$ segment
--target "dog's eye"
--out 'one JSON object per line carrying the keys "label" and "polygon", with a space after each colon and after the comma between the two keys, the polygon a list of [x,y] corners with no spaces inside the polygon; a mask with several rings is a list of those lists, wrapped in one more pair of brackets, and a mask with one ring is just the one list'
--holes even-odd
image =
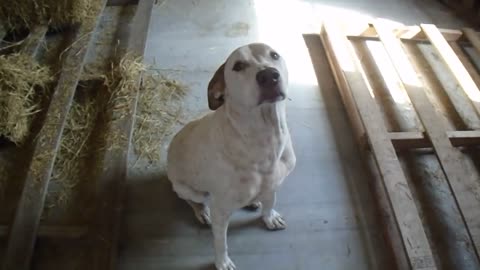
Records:
{"label": "dog's eye", "polygon": [[245,69],[245,67],[246,69],[248,65],[247,63],[240,61],[238,61],[234,64],[233,69],[233,70],[239,72],[237,71],[241,71]]}
{"label": "dog's eye", "polygon": [[276,52],[272,51],[270,54],[271,56],[274,60],[278,60],[280,57],[280,55]]}

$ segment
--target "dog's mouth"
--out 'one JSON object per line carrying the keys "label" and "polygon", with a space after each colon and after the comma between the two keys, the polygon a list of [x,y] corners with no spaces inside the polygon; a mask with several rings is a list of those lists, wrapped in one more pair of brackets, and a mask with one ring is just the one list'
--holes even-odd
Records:
{"label": "dog's mouth", "polygon": [[274,87],[267,89],[262,89],[262,91],[260,97],[259,104],[269,103],[273,103],[282,101],[286,99],[286,94],[283,90],[282,88],[277,86],[278,87]]}

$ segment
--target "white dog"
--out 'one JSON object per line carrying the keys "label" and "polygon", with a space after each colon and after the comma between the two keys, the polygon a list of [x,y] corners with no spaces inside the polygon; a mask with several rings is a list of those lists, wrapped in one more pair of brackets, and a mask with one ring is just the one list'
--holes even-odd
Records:
{"label": "white dog", "polygon": [[226,236],[230,216],[235,210],[247,206],[256,207],[263,206],[262,217],[268,229],[273,230],[285,229],[286,224],[282,216],[273,209],[275,202],[275,194],[280,185],[294,168],[296,161],[286,120],[285,101],[287,95],[288,75],[285,63],[281,56],[266,44],[254,43],[236,49],[218,69],[208,85],[208,105],[213,112],[200,119],[187,124],[174,138],[168,150],[168,176],[176,193],[190,204],[200,222],[204,224],[211,224],[214,239],[215,257],[215,265],[218,270],[233,270],[235,266],[228,256]]}

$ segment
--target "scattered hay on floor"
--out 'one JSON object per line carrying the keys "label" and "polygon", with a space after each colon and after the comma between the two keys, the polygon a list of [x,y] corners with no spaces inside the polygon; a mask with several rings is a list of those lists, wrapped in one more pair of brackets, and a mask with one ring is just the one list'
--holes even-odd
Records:
{"label": "scattered hay on floor", "polygon": [[146,70],[146,66],[142,62],[141,57],[136,57],[131,54],[127,54],[121,59],[117,65],[113,65],[110,73],[105,76],[105,84],[109,92],[109,99],[107,103],[107,111],[112,114],[110,120],[113,121],[122,118],[131,113],[133,102],[136,96],[135,92],[137,89],[139,76]]}
{"label": "scattered hay on floor", "polygon": [[0,20],[7,29],[19,29],[26,28],[31,29],[37,25],[49,25],[55,28],[59,28],[64,26],[93,21],[95,17],[95,11],[97,11],[102,1],[100,0],[18,0],[14,1],[3,1],[6,3],[0,5]]}
{"label": "scattered hay on floor", "polygon": [[133,137],[133,143],[134,151],[138,158],[137,161],[141,159],[152,163],[160,160],[161,147],[166,137],[171,134],[174,127],[182,117],[183,109],[183,105],[182,101],[188,91],[185,86],[174,80],[169,79],[159,74],[144,76],[144,83],[141,89],[138,104],[135,127]]}
{"label": "scattered hay on floor", "polygon": [[57,184],[56,190],[49,192],[48,207],[53,207],[57,205],[65,206],[68,203],[74,189],[82,180],[85,170],[89,168],[86,163],[89,156],[89,140],[94,129],[97,117],[98,107],[95,96],[93,95],[83,100],[75,99],[68,114],[65,128],[62,135],[60,147],[55,160],[54,168],[52,172],[52,181]]}
{"label": "scattered hay on floor", "polygon": [[22,144],[28,136],[30,131],[31,121],[33,117],[40,109],[41,97],[45,94],[47,85],[53,79],[48,68],[39,64],[29,56],[21,53],[17,53],[6,56],[0,55],[0,136],[4,136],[18,145]]}

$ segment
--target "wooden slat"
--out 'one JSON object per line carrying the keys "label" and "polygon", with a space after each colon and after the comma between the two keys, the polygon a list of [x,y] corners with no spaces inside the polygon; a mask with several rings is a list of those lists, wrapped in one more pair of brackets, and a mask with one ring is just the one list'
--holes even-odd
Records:
{"label": "wooden slat", "polygon": [[432,144],[435,152],[439,160],[455,199],[459,211],[462,217],[470,237],[478,259],[478,251],[480,243],[480,218],[478,215],[478,209],[480,209],[480,200],[477,196],[480,192],[480,182],[476,179],[474,175],[465,170],[465,161],[460,151],[451,144],[444,125],[440,118],[436,114],[435,109],[428,99],[425,93],[423,83],[417,76],[416,71],[402,47],[401,43],[393,34],[392,30],[382,24],[382,21],[378,21],[374,25],[385,48],[401,79],[406,90]]}
{"label": "wooden slat", "polygon": [[478,115],[480,115],[480,92],[472,78],[466,69],[463,65],[447,42],[443,37],[440,32],[435,25],[427,24],[423,24],[420,26],[445,63],[454,76],[457,81],[471,101],[476,110]]}
{"label": "wooden slat", "polygon": [[[87,235],[88,229],[86,226],[49,226],[41,225],[38,229],[37,237],[42,238],[55,238],[76,239],[81,238]],[[9,226],[0,226],[0,238],[8,236],[9,230]]]}
{"label": "wooden slat", "polygon": [[[406,26],[404,27],[396,28],[394,30],[398,38],[410,41],[424,42],[429,40],[428,38],[419,26]],[[372,27],[368,27],[360,33],[358,33],[355,31],[349,30],[348,34],[349,38],[355,39],[378,40],[378,35]],[[459,30],[447,29],[442,29],[438,29],[446,40],[450,42],[458,41],[462,40],[463,36],[463,32]],[[357,30],[357,27],[353,28]]]}
{"label": "wooden slat", "polygon": [[73,98],[84,63],[86,54],[92,39],[92,35],[98,24],[100,16],[107,1],[103,0],[96,22],[89,25],[82,25],[75,36],[77,40],[73,42],[64,59],[60,76],[49,106],[44,124],[38,135],[30,166],[26,178],[9,236],[3,270],[25,270],[29,269],[39,224],[54,163],[59,146],[61,137],[66,121],[66,117],[71,105]]}
{"label": "wooden slat", "polygon": [[477,51],[479,54],[480,52],[480,37],[476,31],[470,28],[464,28],[462,31],[467,39]]}
{"label": "wooden slat", "polygon": [[48,30],[48,26],[44,25],[42,25],[34,28],[29,35],[24,41],[22,44],[21,49],[20,49],[22,53],[24,53],[28,55],[35,56],[41,46],[46,34]]}
{"label": "wooden slat", "polygon": [[[427,136],[421,132],[390,132],[389,136],[396,150],[402,150],[420,148],[424,148],[433,147]],[[480,146],[480,131],[446,131],[447,135],[452,145],[456,147],[465,146]]]}
{"label": "wooden slat", "polygon": [[403,240],[403,245],[412,269],[437,269],[423,226],[406,179],[395,151],[382,120],[379,109],[369,92],[369,87],[366,83],[364,73],[349,45],[348,40],[340,28],[328,22],[323,25],[321,36],[327,50],[329,59],[333,64],[334,68],[339,68],[348,87],[340,91],[352,91],[354,99],[361,116],[363,124],[368,135],[372,151],[386,190],[395,216],[395,220]]}
{"label": "wooden slat", "polygon": [[[108,140],[106,149],[111,149],[105,154],[104,161],[104,168],[98,183],[98,204],[95,218],[93,220],[93,231],[94,269],[102,270],[109,269],[116,269],[117,246],[120,233],[121,215],[123,207],[124,188],[127,176],[128,156],[133,130],[138,97],[138,92],[141,82],[141,75],[135,81],[136,87],[131,92],[131,97],[125,99],[131,100],[130,109],[128,115],[113,121],[111,125],[111,137],[120,138],[125,138],[116,143],[115,140]],[[133,22],[130,29],[130,34],[126,48],[127,51],[135,56],[143,57],[146,45],[146,42],[154,0],[140,0]]]}

